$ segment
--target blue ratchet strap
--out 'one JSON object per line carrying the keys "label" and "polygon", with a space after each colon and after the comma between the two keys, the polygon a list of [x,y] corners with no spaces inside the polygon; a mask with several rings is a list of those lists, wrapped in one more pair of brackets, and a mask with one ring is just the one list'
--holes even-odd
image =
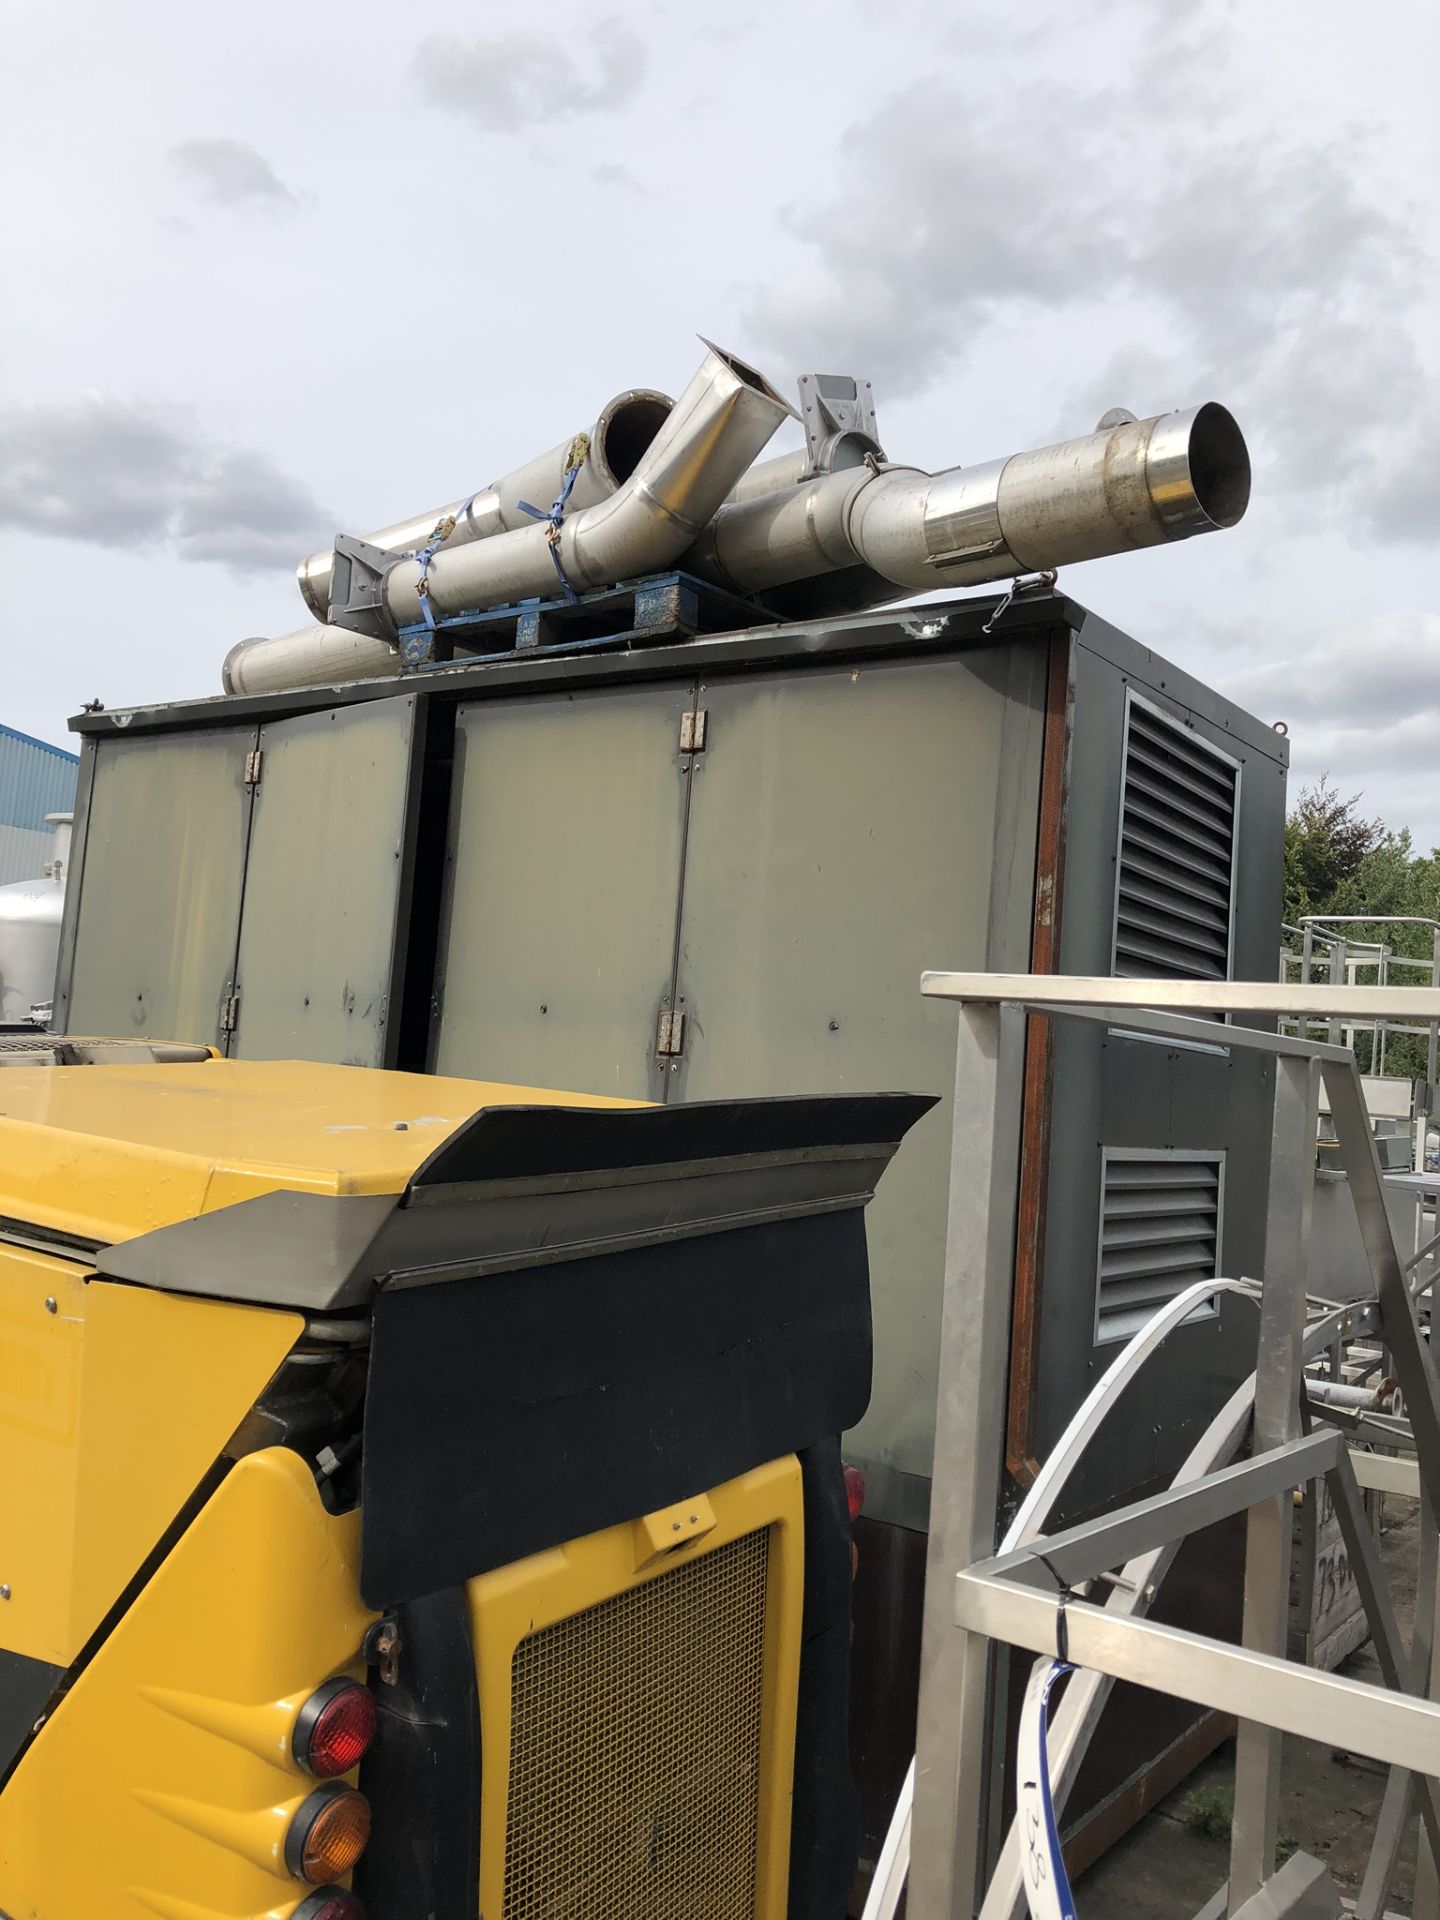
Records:
{"label": "blue ratchet strap", "polygon": [[572,444],[567,457],[567,466],[561,491],[548,510],[541,509],[527,502],[516,502],[522,511],[548,524],[547,540],[557,579],[567,601],[574,605],[578,597],[565,574],[560,556],[560,535],[566,509],[577,478],[589,450],[588,435],[579,435]]}
{"label": "blue ratchet strap", "polygon": [[434,632],[436,623],[429,592],[428,573],[430,565],[436,554],[449,538],[459,521],[467,516],[476,496],[472,494],[455,514],[446,514],[432,531],[429,541],[414,554],[420,569],[417,593],[427,627]]}

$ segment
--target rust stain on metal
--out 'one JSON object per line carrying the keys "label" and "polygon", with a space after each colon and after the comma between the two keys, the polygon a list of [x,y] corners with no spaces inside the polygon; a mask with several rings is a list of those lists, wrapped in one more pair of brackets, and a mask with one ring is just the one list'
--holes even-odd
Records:
{"label": "rust stain on metal", "polygon": [[[1023,1489],[1032,1484],[1038,1469],[1033,1450],[1039,1343],[1038,1336],[1044,1260],[1044,1217],[1048,1172],[1053,1065],[1051,1021],[1032,1015],[1027,1022],[1023,1086],[1017,1230],[1006,1443],[1006,1469]],[[1058,970],[1067,808],[1068,758],[1072,716],[1071,639],[1067,630],[1051,641],[1042,760],[1030,972],[1052,973]]]}

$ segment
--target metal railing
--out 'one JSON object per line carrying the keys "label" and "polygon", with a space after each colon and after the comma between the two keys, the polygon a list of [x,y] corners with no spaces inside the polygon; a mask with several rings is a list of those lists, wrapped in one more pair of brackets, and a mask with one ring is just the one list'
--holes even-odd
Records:
{"label": "metal railing", "polygon": [[[1359,1912],[1378,1915],[1415,1799],[1424,1825],[1415,1920],[1439,1920],[1440,1708],[1430,1654],[1437,1626],[1433,1494],[1440,1486],[1440,1396],[1386,1208],[1380,1167],[1354,1054],[1337,1040],[1313,1040],[1302,1030],[1322,1019],[1344,1028],[1362,1020],[1440,1022],[1440,989],[930,974],[924,992],[961,1003],[935,1462],[927,1578],[908,1913],[912,1920],[970,1920],[984,1891],[986,1798],[992,1787],[991,1647],[1000,1642],[1052,1658],[1066,1635],[1076,1681],[1126,1679],[1239,1718],[1229,1887],[1210,1911],[1247,1915],[1294,1911],[1299,1876],[1274,1877],[1282,1733],[1303,1734],[1371,1756],[1393,1769]],[[1231,1024],[1224,1044],[1275,1056],[1276,1088],[1249,1460],[1176,1483],[1167,1493],[995,1556],[995,1522],[1002,1467],[1026,1016],[1105,1024],[1156,1037],[1214,1042],[1210,1014],[1278,1015],[1303,1031],[1271,1033]],[[1344,1436],[1302,1429],[1305,1369],[1318,1341],[1305,1294],[1317,1120],[1322,1080],[1358,1217],[1375,1298],[1359,1307],[1390,1357],[1410,1421],[1385,1424],[1385,1438],[1413,1445],[1424,1518],[1416,1630],[1408,1647],[1400,1639]],[[1287,1661],[1292,1489],[1322,1477],[1329,1483],[1367,1610],[1386,1686],[1368,1686]],[[1102,1605],[1070,1594],[1138,1556],[1167,1553],[1184,1536],[1242,1510],[1248,1514],[1243,1639],[1239,1647],[1145,1619],[1143,1606]],[[1052,1762],[1073,1763],[1075,1745],[1051,1732]],[[1382,1460],[1365,1473],[1398,1476],[1400,1463]],[[985,1913],[1014,1910],[1007,1890]],[[1317,1403],[1313,1417],[1350,1418]]]}
{"label": "metal railing", "polygon": [[[1390,986],[1392,970],[1403,969],[1416,985],[1440,989],[1440,921],[1422,916],[1349,915],[1305,915],[1298,925],[1283,924],[1282,934],[1300,946],[1281,945],[1279,980],[1305,986],[1317,984],[1322,975],[1325,985],[1360,985],[1362,973],[1374,973],[1373,985]],[[1426,1080],[1433,1087],[1440,1064],[1440,1021],[1405,1024],[1378,1018],[1362,1023],[1346,1023],[1337,1014],[1328,1022],[1328,1038],[1354,1047],[1358,1035],[1368,1031],[1370,1038],[1369,1071],[1384,1076],[1388,1037],[1397,1032],[1426,1040]],[[1385,929],[1412,926],[1427,929],[1431,937],[1431,954],[1416,956],[1397,953],[1388,939],[1356,939],[1348,930],[1361,925]]]}

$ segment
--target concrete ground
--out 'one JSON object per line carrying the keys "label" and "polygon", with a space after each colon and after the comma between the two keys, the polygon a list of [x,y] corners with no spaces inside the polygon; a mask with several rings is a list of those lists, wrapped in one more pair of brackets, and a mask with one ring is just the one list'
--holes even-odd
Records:
{"label": "concrete ground", "polygon": [[[1228,1742],[1189,1779],[1149,1814],[1075,1885],[1079,1920],[1191,1920],[1224,1882],[1228,1871],[1228,1837],[1199,1830],[1191,1807],[1197,1795],[1214,1807],[1213,1789],[1233,1789],[1234,1742]],[[1353,1901],[1362,1879],[1385,1784],[1384,1771],[1369,1761],[1302,1740],[1285,1739],[1280,1826],[1282,1837],[1325,1863],[1343,1895]],[[1388,1498],[1382,1524],[1382,1547],[1400,1629],[1407,1636],[1413,1619],[1417,1521],[1414,1502]],[[1410,1834],[1387,1900],[1392,1911],[1408,1912],[1413,1892],[1415,1841]],[[1381,1683],[1372,1647],[1366,1645],[1339,1668],[1347,1677]]]}

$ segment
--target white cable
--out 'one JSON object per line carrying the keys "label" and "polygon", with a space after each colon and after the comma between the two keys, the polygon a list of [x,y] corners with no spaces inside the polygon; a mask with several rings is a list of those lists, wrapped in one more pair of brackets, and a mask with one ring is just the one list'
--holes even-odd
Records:
{"label": "white cable", "polygon": [[[1194,1283],[1157,1311],[1121,1350],[1074,1415],[1020,1506],[997,1552],[1008,1553],[1039,1538],[1052,1507],[1074,1467],[1116,1398],[1170,1331],[1191,1314],[1202,1301],[1225,1291],[1256,1296],[1256,1282],[1215,1279]],[[913,1759],[897,1801],[869,1890],[861,1920],[893,1920],[908,1874],[915,1773]]]}
{"label": "white cable", "polygon": [[1255,1282],[1217,1279],[1199,1282],[1183,1290],[1152,1316],[1124,1347],[1084,1400],[1036,1477],[998,1549],[999,1555],[1014,1551],[1037,1538],[1061,1489],[1119,1394],[1173,1328],[1188,1317],[1206,1298],[1222,1292],[1255,1294]]}
{"label": "white cable", "polygon": [[893,1920],[903,1893],[910,1854],[911,1814],[913,1806],[915,1761],[912,1757],[876,1866],[861,1920]]}

